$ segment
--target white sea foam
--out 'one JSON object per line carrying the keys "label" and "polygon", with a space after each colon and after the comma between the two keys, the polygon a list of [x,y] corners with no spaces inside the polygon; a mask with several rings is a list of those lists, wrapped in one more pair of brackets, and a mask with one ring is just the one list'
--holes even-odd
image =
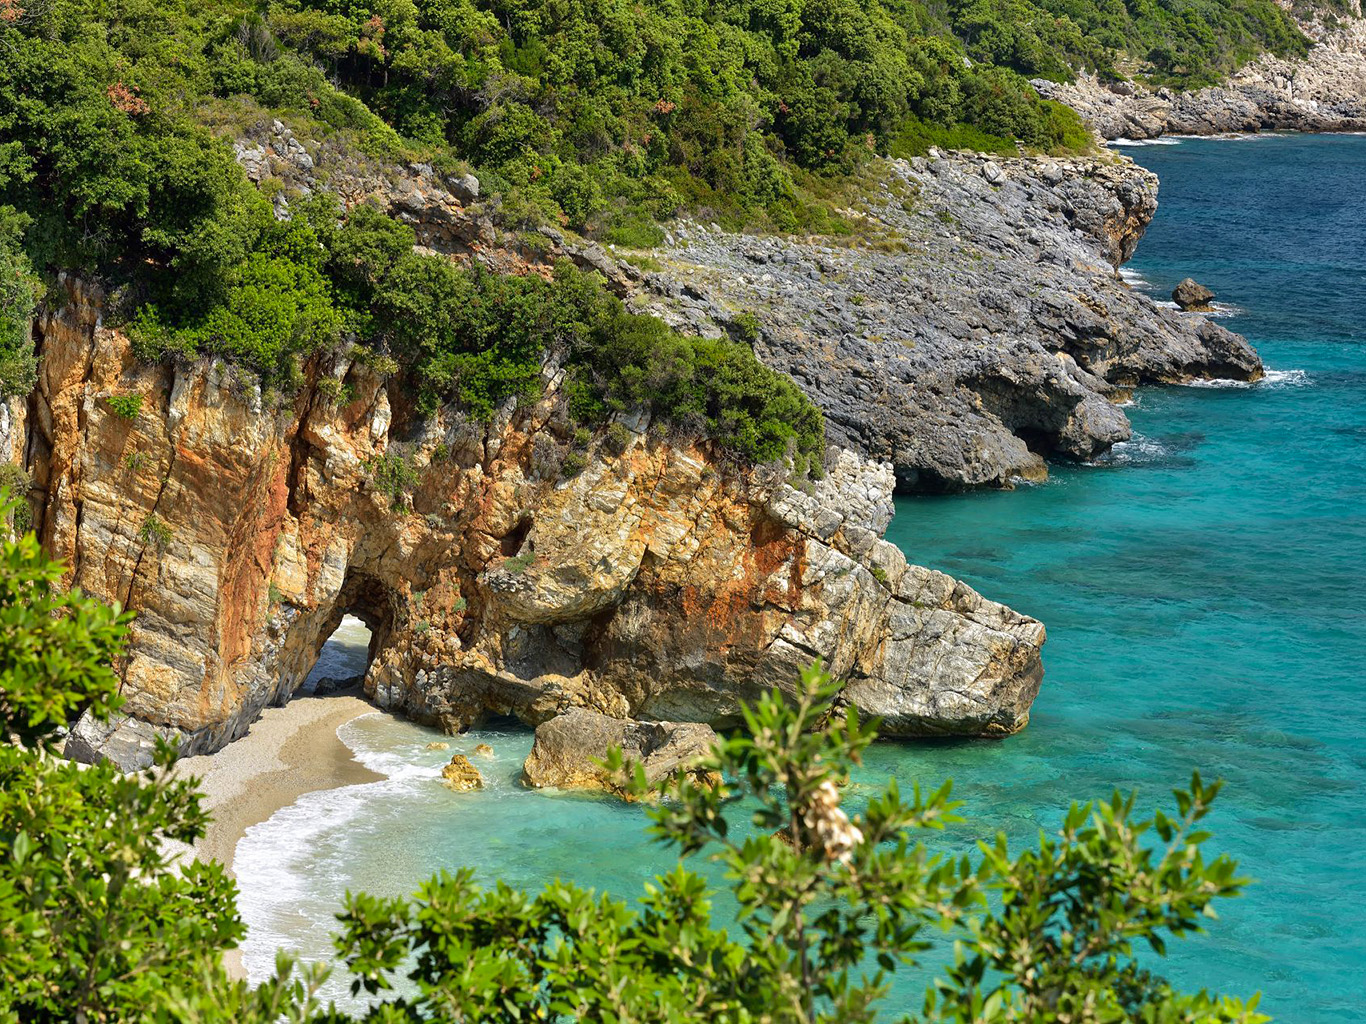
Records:
{"label": "white sea foam", "polygon": [[1297,369],[1289,370],[1277,370],[1268,368],[1263,378],[1257,381],[1247,381],[1227,379],[1195,380],[1187,382],[1185,386],[1200,388],[1225,389],[1240,389],[1257,388],[1271,390],[1275,389],[1304,387],[1313,385],[1313,381],[1306,371]]}
{"label": "white sea foam", "polygon": [[1157,440],[1135,433],[1128,441],[1116,443],[1108,453],[1095,460],[1092,465],[1144,465],[1160,461],[1170,455],[1169,449]]}
{"label": "white sea foam", "polygon": [[1167,136],[1157,138],[1147,139],[1131,139],[1123,137],[1111,140],[1108,144],[1112,146],[1125,147],[1168,146],[1181,144],[1179,138]]}
{"label": "white sea foam", "polygon": [[300,853],[314,847],[326,837],[360,819],[374,797],[373,788],[387,785],[385,781],[304,794],[297,802],[276,812],[270,819],[248,828],[236,847],[233,866],[235,875],[246,883],[240,885],[239,912],[248,930],[248,939],[241,947],[244,968],[253,984],[267,980],[274,973],[276,948],[299,950],[301,936],[326,935],[335,930],[335,906],[323,906],[313,897],[318,889],[317,880],[299,868]]}

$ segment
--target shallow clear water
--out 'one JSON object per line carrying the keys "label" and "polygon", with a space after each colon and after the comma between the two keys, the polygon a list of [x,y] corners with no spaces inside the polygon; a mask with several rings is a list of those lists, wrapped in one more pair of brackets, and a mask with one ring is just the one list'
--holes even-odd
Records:
{"label": "shallow clear water", "polygon": [[[1188,273],[1236,308],[1224,323],[1252,339],[1275,374],[1258,386],[1146,389],[1129,412],[1139,434],[1102,467],[1058,467],[1047,485],[1005,493],[901,501],[889,535],[916,561],[947,570],[1048,624],[1047,676],[1029,728],[1008,741],[878,746],[857,783],[953,779],[969,819],[937,844],[955,850],[1004,828],[1016,846],[1058,822],[1068,801],[1138,787],[1144,804],[1157,804],[1195,768],[1229,783],[1212,818],[1216,847],[1237,857],[1257,883],[1245,898],[1227,904],[1207,936],[1176,944],[1163,969],[1178,985],[1264,995],[1263,1008],[1285,1021],[1312,1023],[1363,1019],[1366,1000],[1366,837],[1366,687],[1358,667],[1366,639],[1366,589],[1360,578],[1366,551],[1366,290],[1366,137],[1273,137],[1247,141],[1195,141],[1128,151],[1163,177],[1162,207],[1132,266],[1163,297]],[[531,737],[519,731],[455,737],[448,752],[424,749],[436,734],[377,715],[357,719],[341,733],[365,762],[392,775],[384,782],[308,796],[247,833],[236,855],[243,913],[252,932],[244,954],[254,978],[268,973],[276,944],[323,957],[342,890],[403,894],[439,868],[473,864],[484,877],[533,887],[556,875],[628,895],[669,860],[643,838],[640,809],[590,797],[528,792],[516,780]],[[483,793],[451,794],[436,779],[440,764],[480,742],[494,746]],[[905,1010],[918,1007],[925,973],[904,978],[897,994]]]}

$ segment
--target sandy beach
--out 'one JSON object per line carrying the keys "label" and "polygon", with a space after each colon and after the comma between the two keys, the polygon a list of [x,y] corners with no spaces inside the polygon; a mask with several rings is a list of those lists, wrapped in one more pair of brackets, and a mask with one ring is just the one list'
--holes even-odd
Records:
{"label": "sandy beach", "polygon": [[[350,750],[337,736],[337,729],[346,722],[376,710],[355,688],[324,697],[298,696],[284,706],[266,709],[247,734],[215,754],[183,758],[176,764],[176,775],[197,777],[213,820],[204,836],[192,852],[202,860],[217,860],[232,874],[236,846],[248,827],[263,821],[307,792],[379,780],[384,778],[355,760]],[[231,976],[244,976],[239,952],[232,949],[223,958]]]}
{"label": "sandy beach", "polygon": [[335,735],[338,727],[356,717],[377,710],[355,689],[323,697],[298,696],[282,707],[266,709],[247,734],[215,754],[183,758],[176,765],[177,775],[197,777],[213,820],[204,838],[194,847],[200,859],[220,861],[231,873],[235,847],[247,828],[266,819],[307,792],[378,780],[383,778],[354,759],[349,748]]}

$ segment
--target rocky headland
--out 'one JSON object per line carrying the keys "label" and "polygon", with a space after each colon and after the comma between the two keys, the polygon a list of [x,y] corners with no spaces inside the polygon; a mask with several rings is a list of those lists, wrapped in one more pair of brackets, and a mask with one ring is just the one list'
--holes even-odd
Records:
{"label": "rocky headland", "polygon": [[538,727],[579,708],[613,719],[734,726],[740,702],[786,685],[815,657],[846,683],[838,701],[882,717],[885,736],[1003,736],[1022,728],[1041,681],[1043,626],[939,572],[913,565],[884,539],[893,490],[955,490],[1043,477],[1046,457],[1092,459],[1129,434],[1118,400],[1141,383],[1260,375],[1260,362],[1243,340],[1200,316],[1160,308],[1116,277],[1156,208],[1156,178],[1117,156],[1065,161],[948,155],[880,165],[877,185],[848,217],[865,227],[858,241],[744,236],[681,222],[649,262],[545,230],[534,236],[507,231],[473,179],[415,167],[364,167],[351,155],[297,140],[279,121],[238,142],[238,157],[254,181],[272,183],[278,217],[288,217],[290,198],[327,187],[351,202],[374,201],[415,228],[422,247],[509,273],[546,273],[560,257],[601,272],[621,297],[686,329],[750,337],[760,358],[793,377],[826,411],[831,448],[821,480],[789,480],[773,467],[738,468],[697,440],[627,415],[582,447],[549,360],[543,399],[474,423],[451,406],[420,416],[400,382],[348,347],[310,361],[300,391],[283,399],[219,360],[146,364],[104,319],[113,302],[95,283],[67,276],[36,322],[40,384],[27,401],[10,400],[0,420],[0,448],[31,474],[34,521],[45,547],[70,566],[69,583],[137,611],[123,672],[126,717],[104,726],[82,721],[67,748],[74,755],[144,765],[159,734],[189,753],[211,752],[245,733],[262,709],[291,699],[344,614],[359,615],[374,636],[363,692],[377,705],[456,732],[498,714]]}
{"label": "rocky headland", "polygon": [[[6,444],[25,451],[43,544],[71,567],[69,583],[137,611],[123,673],[128,716],[108,726],[81,723],[68,748],[79,756],[106,755],[130,767],[147,762],[156,733],[191,753],[211,751],[243,734],[264,707],[290,699],[344,613],[357,614],[374,633],[365,693],[378,705],[456,731],[490,714],[514,714],[532,726],[576,706],[624,717],[734,724],[739,701],[787,684],[816,656],[848,682],[845,699],[885,718],[888,735],[1005,735],[1023,726],[1040,681],[1043,626],[939,573],[912,565],[880,536],[891,516],[892,472],[847,451],[832,451],[825,479],[795,488],[774,474],[722,465],[695,443],[663,437],[643,422],[628,422],[620,448],[600,439],[581,473],[565,470],[571,434],[550,366],[545,399],[531,407],[505,409],[490,425],[469,422],[453,409],[416,417],[401,387],[345,353],[313,368],[309,384],[288,402],[268,403],[257,385],[215,361],[150,366],[136,359],[125,336],[101,323],[102,295],[88,283],[67,279],[63,301],[47,309],[37,325],[42,376],[29,402],[10,404]],[[108,401],[113,395],[142,397],[131,418]],[[406,487],[386,484],[401,463]]]}
{"label": "rocky headland", "polygon": [[1157,176],[1114,154],[1066,161],[935,153],[929,158],[887,162],[861,208],[846,211],[877,243],[841,245],[824,240],[739,236],[694,223],[675,225],[670,248],[655,254],[666,269],[643,276],[638,303],[683,328],[706,333],[750,310],[760,323],[755,348],[765,362],[789,374],[824,409],[830,440],[894,466],[899,490],[928,492],[1002,486],[1045,478],[1048,459],[1093,460],[1130,436],[1129,422],[1117,404],[1137,385],[1205,378],[1258,379],[1261,361],[1243,339],[1204,317],[1181,315],[1132,290],[1115,273],[1132,253],[1157,208]]}
{"label": "rocky headland", "polygon": [[1301,21],[1301,28],[1315,44],[1302,61],[1263,54],[1235,72],[1225,84],[1189,91],[1151,89],[1137,82],[1103,82],[1093,76],[1081,75],[1075,82],[1062,84],[1040,80],[1032,83],[1040,94],[1073,107],[1096,134],[1105,139],[1149,140],[1166,134],[1213,135],[1276,130],[1308,132],[1366,132],[1366,23],[1356,5],[1341,19]]}

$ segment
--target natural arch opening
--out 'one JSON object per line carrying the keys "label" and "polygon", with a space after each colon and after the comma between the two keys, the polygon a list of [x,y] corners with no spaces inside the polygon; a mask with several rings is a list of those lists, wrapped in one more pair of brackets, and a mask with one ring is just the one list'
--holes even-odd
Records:
{"label": "natural arch opening", "polygon": [[373,632],[360,617],[353,614],[345,614],[322,644],[313,667],[298,691],[298,695],[321,696],[347,689],[363,681],[372,657]]}
{"label": "natural arch opening", "polygon": [[303,682],[292,694],[320,696],[344,690],[364,679],[376,657],[390,636],[396,612],[394,592],[372,576],[361,571],[348,574],[326,618],[314,621],[314,661]]}

